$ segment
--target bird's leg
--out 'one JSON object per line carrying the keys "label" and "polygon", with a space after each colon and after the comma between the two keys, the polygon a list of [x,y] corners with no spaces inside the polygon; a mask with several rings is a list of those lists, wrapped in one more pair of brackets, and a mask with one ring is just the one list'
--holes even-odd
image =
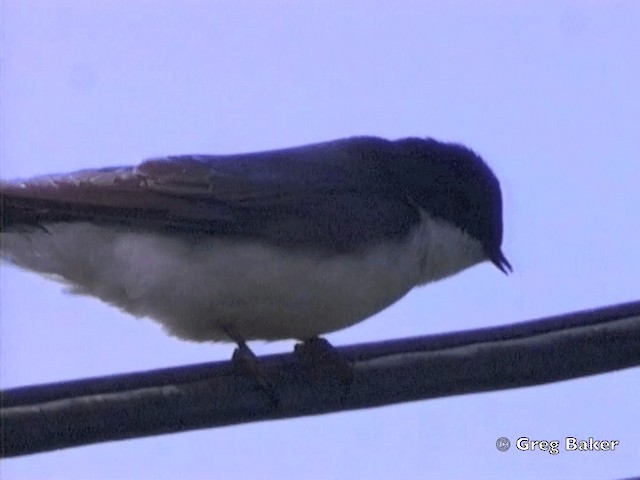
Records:
{"label": "bird's leg", "polygon": [[335,376],[342,384],[347,386],[351,384],[353,380],[353,370],[351,366],[339,352],[325,339],[318,337],[314,337],[297,344],[294,348],[294,352],[301,360],[306,365],[311,368],[315,375],[325,375],[329,374]]}
{"label": "bird's leg", "polygon": [[232,327],[227,326],[223,328],[225,333],[237,346],[233,353],[232,360],[233,364],[240,370],[249,374],[268,395],[273,405],[277,407],[279,403],[279,400],[274,386],[262,368],[257,357],[254,353],[248,346],[246,342]]}

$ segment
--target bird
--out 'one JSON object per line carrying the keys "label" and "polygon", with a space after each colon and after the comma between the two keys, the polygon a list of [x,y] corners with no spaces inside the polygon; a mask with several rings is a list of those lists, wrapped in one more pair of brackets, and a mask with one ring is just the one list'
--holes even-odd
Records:
{"label": "bird", "polygon": [[389,140],[367,135],[268,151],[223,155],[179,155],[148,159],[137,166],[107,167],[0,182],[1,217],[0,234],[2,260],[63,283],[69,293],[93,296],[134,316],[158,321],[170,335],[194,342],[237,342],[289,339],[307,341],[361,322],[404,297],[411,289],[448,277],[487,260],[507,275],[512,269],[501,248],[503,234],[502,197],[498,179],[479,154],[460,144],[416,137]]}

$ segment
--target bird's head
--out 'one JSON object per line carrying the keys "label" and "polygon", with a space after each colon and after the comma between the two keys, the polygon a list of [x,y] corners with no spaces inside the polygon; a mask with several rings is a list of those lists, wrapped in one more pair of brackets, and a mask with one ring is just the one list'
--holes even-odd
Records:
{"label": "bird's head", "polygon": [[500,185],[496,177],[481,157],[469,149],[458,144],[442,143],[434,140],[410,139],[395,141],[398,154],[396,164],[399,168],[393,173],[408,189],[408,195],[423,209],[435,218],[451,223],[478,241],[482,246],[486,258],[506,275],[513,269],[501,249],[503,233],[502,200]]}

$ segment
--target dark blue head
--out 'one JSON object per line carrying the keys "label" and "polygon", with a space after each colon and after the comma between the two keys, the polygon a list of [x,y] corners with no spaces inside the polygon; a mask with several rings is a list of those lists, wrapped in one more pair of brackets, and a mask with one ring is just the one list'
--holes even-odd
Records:
{"label": "dark blue head", "polygon": [[497,178],[481,157],[466,147],[457,144],[443,143],[430,139],[407,138],[393,142],[395,161],[389,163],[392,177],[397,179],[399,184],[407,186],[409,196],[418,204],[433,216],[452,223],[462,230],[480,241],[484,248],[487,258],[503,272],[507,273],[513,269],[501,250],[501,246],[503,234],[501,189]]}

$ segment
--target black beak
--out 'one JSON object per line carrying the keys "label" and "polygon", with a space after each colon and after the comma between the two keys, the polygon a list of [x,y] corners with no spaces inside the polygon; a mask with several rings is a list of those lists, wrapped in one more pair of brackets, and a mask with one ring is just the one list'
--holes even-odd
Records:
{"label": "black beak", "polygon": [[490,261],[500,270],[507,275],[513,271],[512,267],[510,263],[506,258],[500,249],[499,249],[489,257]]}

